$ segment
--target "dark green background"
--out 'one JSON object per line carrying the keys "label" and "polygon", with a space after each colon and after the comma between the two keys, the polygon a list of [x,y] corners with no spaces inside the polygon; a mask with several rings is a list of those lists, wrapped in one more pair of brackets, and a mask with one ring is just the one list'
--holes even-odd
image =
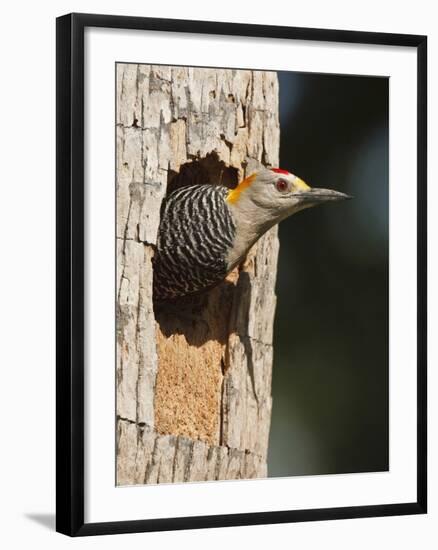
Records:
{"label": "dark green background", "polygon": [[353,195],[355,200],[322,206],[298,213],[280,224],[280,249],[277,289],[278,300],[274,336],[273,406],[268,467],[269,476],[282,476],[387,470],[388,463],[388,79],[371,77],[288,73],[278,73],[280,82],[281,166],[298,175],[312,186],[332,188]]}

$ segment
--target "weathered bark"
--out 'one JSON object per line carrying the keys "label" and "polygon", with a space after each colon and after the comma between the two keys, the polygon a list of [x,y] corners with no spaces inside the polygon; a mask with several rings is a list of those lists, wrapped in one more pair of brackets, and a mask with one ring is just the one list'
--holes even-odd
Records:
{"label": "weathered bark", "polygon": [[194,297],[187,297],[175,303],[154,306],[152,292],[152,259],[159,221],[161,201],[168,190],[187,183],[198,182],[232,186],[260,165],[277,166],[279,149],[278,86],[276,72],[117,64],[117,484],[134,484],[265,477],[271,409],[272,334],[275,305],[275,284],[278,244],[276,227],[269,231],[251,250],[245,263],[214,289]]}

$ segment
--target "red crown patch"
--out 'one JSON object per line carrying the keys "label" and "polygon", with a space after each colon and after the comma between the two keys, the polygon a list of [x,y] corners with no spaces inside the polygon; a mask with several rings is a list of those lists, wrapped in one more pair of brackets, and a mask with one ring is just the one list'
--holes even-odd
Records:
{"label": "red crown patch", "polygon": [[289,175],[288,174],[290,173],[286,170],[285,170],[278,168],[272,168],[271,170],[276,173],[281,174]]}

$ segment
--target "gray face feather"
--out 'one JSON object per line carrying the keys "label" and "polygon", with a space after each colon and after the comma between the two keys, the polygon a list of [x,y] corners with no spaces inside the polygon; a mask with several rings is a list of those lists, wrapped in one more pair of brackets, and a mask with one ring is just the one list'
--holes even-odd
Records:
{"label": "gray face feather", "polygon": [[262,168],[255,174],[240,184],[236,191],[232,191],[227,201],[236,224],[236,236],[233,246],[229,251],[227,259],[228,268],[232,269],[243,260],[251,246],[270,228],[284,219],[304,209],[309,208],[330,200],[337,200],[350,198],[346,195],[332,190],[311,188],[302,180],[291,173]]}

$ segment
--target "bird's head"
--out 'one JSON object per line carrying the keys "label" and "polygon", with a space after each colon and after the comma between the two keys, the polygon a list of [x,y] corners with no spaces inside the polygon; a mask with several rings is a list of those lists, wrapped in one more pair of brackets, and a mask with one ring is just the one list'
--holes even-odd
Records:
{"label": "bird's head", "polygon": [[232,209],[238,211],[241,216],[246,214],[249,219],[257,220],[263,225],[271,226],[281,221],[291,215],[303,209],[315,206],[324,202],[341,200],[351,198],[347,195],[337,191],[319,188],[312,188],[301,179],[288,171],[276,168],[270,169],[262,168],[246,178],[234,189],[230,191],[226,199]]}

